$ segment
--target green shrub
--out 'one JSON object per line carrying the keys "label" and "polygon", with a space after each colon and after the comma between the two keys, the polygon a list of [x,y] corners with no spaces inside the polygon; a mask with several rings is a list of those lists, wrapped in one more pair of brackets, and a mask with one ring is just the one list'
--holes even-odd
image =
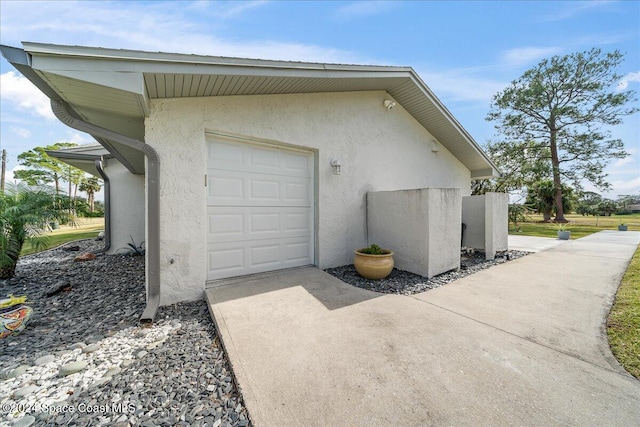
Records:
{"label": "green shrub", "polygon": [[374,244],[373,243],[370,247],[364,248],[360,251],[361,253],[373,255],[381,255],[385,253],[378,245]]}

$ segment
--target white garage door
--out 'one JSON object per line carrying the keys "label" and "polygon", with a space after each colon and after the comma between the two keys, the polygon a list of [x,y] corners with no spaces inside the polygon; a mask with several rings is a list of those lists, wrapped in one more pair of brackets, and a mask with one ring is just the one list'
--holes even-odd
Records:
{"label": "white garage door", "polygon": [[309,152],[275,148],[270,146],[210,138],[208,142],[207,198],[208,232],[208,267],[207,280],[211,280],[313,264],[314,232],[314,210],[313,155]]}

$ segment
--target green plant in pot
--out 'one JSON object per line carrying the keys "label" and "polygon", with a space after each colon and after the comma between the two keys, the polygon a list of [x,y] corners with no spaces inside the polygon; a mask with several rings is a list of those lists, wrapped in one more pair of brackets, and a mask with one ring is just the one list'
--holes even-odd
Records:
{"label": "green plant in pot", "polygon": [[563,240],[569,240],[571,235],[571,231],[569,229],[569,225],[566,223],[556,223],[554,225],[557,230],[557,233],[558,239]]}
{"label": "green plant in pot", "polygon": [[618,225],[618,231],[626,231],[628,230],[628,226],[624,223],[620,223],[622,224]]}
{"label": "green plant in pot", "polygon": [[393,269],[394,265],[393,257],[394,253],[390,250],[384,249],[375,244],[373,244],[366,248],[362,248],[355,251],[354,264],[357,272],[363,277],[369,279],[382,279],[387,277]]}

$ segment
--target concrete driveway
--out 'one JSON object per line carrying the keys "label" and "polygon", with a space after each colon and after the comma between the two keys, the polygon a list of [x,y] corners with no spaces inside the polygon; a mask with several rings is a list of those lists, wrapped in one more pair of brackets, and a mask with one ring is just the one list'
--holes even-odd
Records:
{"label": "concrete driveway", "polygon": [[640,425],[640,382],[629,376],[614,360],[607,346],[604,321],[619,281],[640,239],[639,232],[602,232],[480,272],[437,289],[413,296],[383,295],[352,287],[317,269],[305,268],[256,277],[206,291],[207,298],[255,426],[489,425],[537,425],[623,426]]}

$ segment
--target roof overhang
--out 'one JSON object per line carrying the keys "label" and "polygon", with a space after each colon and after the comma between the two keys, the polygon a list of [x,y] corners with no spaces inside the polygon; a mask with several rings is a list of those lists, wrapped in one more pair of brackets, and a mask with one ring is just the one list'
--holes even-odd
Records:
{"label": "roof overhang", "polygon": [[[67,103],[78,117],[87,122],[138,140],[144,140],[144,121],[149,113],[150,100],[158,98],[285,94],[385,90],[448,150],[470,170],[473,179],[499,176],[499,171],[474,140],[433,93],[411,67],[349,65],[278,61],[148,52],[88,47],[29,43],[25,42],[22,49],[0,46],[3,56],[50,98]],[[95,138],[133,173],[144,173],[144,158],[142,154],[113,140]]]}
{"label": "roof overhang", "polygon": [[102,145],[85,145],[83,146],[66,148],[59,150],[47,150],[46,153],[50,156],[58,159],[68,164],[100,178],[102,178],[96,167],[95,161],[104,161],[113,157]]}

